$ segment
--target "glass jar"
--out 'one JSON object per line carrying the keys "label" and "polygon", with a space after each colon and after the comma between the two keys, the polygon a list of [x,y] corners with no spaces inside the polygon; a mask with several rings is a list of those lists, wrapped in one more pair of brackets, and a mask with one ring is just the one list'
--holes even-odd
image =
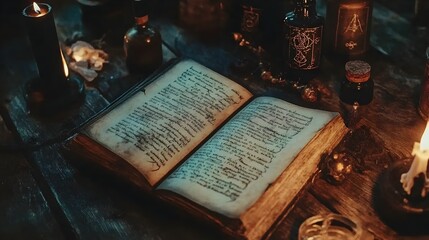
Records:
{"label": "glass jar", "polygon": [[371,78],[370,75],[371,68],[369,64],[363,61],[359,60],[354,60],[346,63],[345,68],[346,72],[345,77],[341,83],[340,96],[341,101],[348,104],[353,105],[367,105],[372,101],[373,97],[373,91],[374,83]]}
{"label": "glass jar", "polygon": [[299,232],[299,240],[323,240],[327,239],[332,240],[357,240],[361,238],[363,230],[361,224],[356,220],[337,214],[329,214],[325,216],[318,215],[311,217],[307,219],[300,225]]}

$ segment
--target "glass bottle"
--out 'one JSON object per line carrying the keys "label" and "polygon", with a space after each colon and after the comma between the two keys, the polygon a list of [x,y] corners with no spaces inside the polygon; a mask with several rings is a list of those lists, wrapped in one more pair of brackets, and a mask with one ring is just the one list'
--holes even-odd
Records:
{"label": "glass bottle", "polygon": [[346,73],[344,78],[341,84],[340,93],[340,98],[342,102],[352,105],[356,104],[361,105],[367,105],[372,101],[373,97],[373,91],[374,83],[370,76],[371,68],[369,64],[364,61],[358,60],[348,61],[345,65],[345,69]]}
{"label": "glass bottle", "polygon": [[124,48],[128,70],[132,73],[142,73],[147,74],[152,72],[158,68],[162,63],[163,60],[161,36],[158,30],[149,25],[149,14],[150,4],[148,0],[133,0],[133,6],[135,21],[135,25],[127,31],[124,37]]}
{"label": "glass bottle", "polygon": [[250,40],[259,42],[262,34],[262,26],[261,22],[263,13],[263,9],[262,0],[243,0],[241,4],[241,9],[242,11],[240,25],[240,29],[242,33],[245,38]]}
{"label": "glass bottle", "polygon": [[349,129],[355,129],[358,123],[362,117],[366,112],[368,110],[366,106],[372,101],[373,97],[373,93],[374,83],[370,75],[371,67],[367,62],[359,60],[354,60],[352,61],[348,61],[345,65],[345,77],[341,83],[340,92],[339,96],[341,101],[340,105],[346,125]]}
{"label": "glass bottle", "polygon": [[327,3],[325,41],[327,53],[328,56],[335,56],[341,59],[350,60],[363,58],[369,49],[370,45],[370,30],[372,15],[372,0],[328,0]]}
{"label": "glass bottle", "polygon": [[181,24],[188,29],[196,33],[201,37],[206,40],[210,40],[213,38],[218,38],[225,29],[229,21],[229,13],[231,6],[231,1],[225,0],[179,0],[179,20]]}
{"label": "glass bottle", "polygon": [[317,75],[319,71],[322,46],[322,41],[324,18],[317,15],[316,8],[316,0],[297,0],[295,3],[295,9],[291,12],[287,13],[284,19],[284,35],[283,54],[285,65],[286,74],[292,79],[302,83],[306,83]]}

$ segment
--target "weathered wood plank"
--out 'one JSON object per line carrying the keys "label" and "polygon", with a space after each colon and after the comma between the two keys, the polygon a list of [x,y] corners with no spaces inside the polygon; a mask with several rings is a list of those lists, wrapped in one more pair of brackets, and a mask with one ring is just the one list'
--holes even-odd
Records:
{"label": "weathered wood plank", "polygon": [[270,239],[298,239],[298,233],[299,227],[304,220],[308,218],[317,214],[327,214],[332,212],[310,193],[309,191],[304,192],[299,201],[287,216],[284,217],[270,237]]}
{"label": "weathered wood plank", "polygon": [[[184,214],[159,203],[112,180],[107,176],[89,172],[71,165],[59,151],[61,140],[76,127],[107,104],[104,98],[91,90],[86,97],[86,104],[54,118],[41,118],[27,114],[25,104],[18,94],[8,106],[17,132],[22,140],[27,143],[41,143],[52,138],[55,143],[47,145],[28,155],[34,163],[35,170],[44,180],[44,191],[48,197],[48,202],[64,210],[61,221],[79,238],[174,239],[178,237],[190,239],[216,239],[221,237],[211,230],[189,218]],[[372,128],[377,130],[385,141],[400,154],[405,155],[409,153],[411,143],[419,138],[424,124],[415,111],[415,97],[418,89],[423,58],[414,56],[419,55],[424,46],[418,38],[415,43],[411,36],[413,32],[407,30],[408,23],[388,10],[376,5],[374,30],[371,42],[376,50],[382,52],[385,56],[378,54],[371,56],[376,84],[375,100],[369,108],[367,117]],[[295,208],[284,221],[280,223],[279,230],[274,233],[273,239],[296,239],[297,228],[304,219],[314,214],[336,210],[344,214],[351,212],[349,208],[335,199],[351,195],[347,201],[360,205],[361,196],[364,204],[369,204],[368,195],[373,183],[372,179],[380,169],[373,169],[366,175],[355,175],[341,187],[332,187],[322,180],[317,180],[311,191],[305,194]],[[207,44],[167,21],[160,24],[163,36],[166,42],[185,56],[189,56],[226,75],[239,80],[230,69],[230,64],[236,56],[234,46],[225,39],[214,44]],[[122,66],[115,71],[115,63],[107,66],[100,76],[100,80],[92,86],[112,96],[104,95],[108,100],[115,99],[115,85],[124,74]],[[327,80],[332,89],[338,90],[342,66],[327,61],[320,79]],[[19,82],[25,81],[35,70],[34,66],[29,66],[30,70],[21,66],[28,66],[28,60],[16,60],[21,67],[16,67],[9,75]],[[243,82],[257,93],[273,92],[278,95],[288,94],[283,91],[259,83]],[[320,107],[339,111],[338,97],[335,92],[332,97],[323,99]],[[59,24],[66,38],[74,30],[79,30],[82,25],[76,25],[71,28],[66,16]],[[377,221],[382,227],[377,231],[377,236],[385,234],[391,236],[389,231]],[[19,56],[27,55],[17,47],[9,50]],[[116,47],[116,52],[108,50],[120,62],[120,48]],[[63,13],[69,17],[67,8],[56,12],[60,20]],[[362,206],[352,211],[355,215],[367,209]],[[352,180],[364,181],[363,190]],[[331,201],[336,208],[328,208],[325,201]],[[370,211],[369,218],[378,218]],[[20,69],[31,73],[21,74]],[[46,232],[55,234],[56,230]],[[399,21],[398,29],[394,26]],[[169,226],[168,232],[164,227]],[[13,187],[13,178],[10,183]],[[362,190],[365,194],[359,195]]]}
{"label": "weathered wood plank", "polygon": [[[33,115],[28,115],[23,100],[19,95],[12,100],[9,106],[10,117],[16,127],[16,131],[24,142],[34,143],[34,137],[39,142],[50,139],[57,139],[54,144],[49,144],[30,154],[29,158],[33,161],[36,169],[46,182],[46,191],[50,201],[64,211],[62,220],[72,230],[74,237],[86,239],[98,238],[139,239],[144,236],[150,239],[169,239],[175,236],[185,236],[189,238],[211,238],[206,236],[207,231],[211,232],[214,240],[219,237],[217,233],[204,226],[196,228],[191,227],[199,224],[173,209],[140,194],[112,180],[108,180],[109,176],[91,173],[70,164],[60,152],[61,138],[57,138],[58,134],[69,132],[101,109],[108,103],[95,90],[88,90],[85,103],[75,109],[70,109],[71,113],[64,113],[52,118],[44,118],[43,121]],[[164,231],[164,226],[176,226],[168,231]],[[181,221],[177,224],[177,219],[187,219]]]}
{"label": "weathered wood plank", "polygon": [[395,159],[394,155],[385,149],[382,139],[367,128],[357,130],[338,146],[336,151],[346,151],[357,159],[361,163],[353,166],[354,171],[338,186],[329,184],[326,179],[323,171],[315,177],[313,182],[308,187],[308,191],[304,194],[291,213],[286,216],[284,222],[280,224],[279,228],[274,234],[275,237],[279,234],[289,234],[291,239],[296,239],[297,235],[297,230],[302,222],[307,218],[314,215],[332,212],[356,219],[360,222],[366,236],[371,236],[367,239],[392,239],[397,236],[394,230],[385,225],[380,219],[376,210],[375,205],[374,193],[379,174]]}
{"label": "weathered wood plank", "polygon": [[19,144],[14,137],[11,132],[7,129],[2,117],[0,115],[0,143],[1,147],[0,152],[0,238],[5,239],[64,239],[64,233],[54,213],[51,209],[32,174],[33,170],[29,163],[22,154],[10,151],[7,154],[6,151],[15,149],[19,146],[11,147]]}
{"label": "weathered wood plank", "polygon": [[[34,163],[34,170],[44,181],[44,192],[48,197],[48,201],[63,212],[59,214],[62,222],[68,230],[68,237],[87,239],[98,239],[102,238],[113,239],[173,239],[179,236],[189,239],[219,239],[219,234],[191,219],[181,213],[141,195],[114,181],[108,180],[108,176],[98,175],[72,166],[59,151],[61,142],[78,126],[108,104],[106,100],[94,90],[88,90],[85,97],[85,104],[75,106],[57,115],[46,117],[28,114],[22,92],[15,92],[9,95],[13,97],[7,107],[16,132],[24,143],[39,145],[47,141],[45,145],[28,155],[29,159]],[[60,36],[66,37],[80,26],[73,26],[74,21],[61,20],[61,7],[56,13],[56,20],[60,19],[58,26],[66,31],[59,31]],[[8,66],[8,71],[15,72],[25,65],[33,66],[24,76],[16,76],[17,80],[30,79],[35,73],[34,65],[25,60],[25,64]],[[114,69],[115,63],[105,68],[105,71],[100,74],[100,79],[116,80],[117,75],[111,74],[121,74],[120,69]],[[66,18],[75,15],[63,8]],[[111,55],[121,60],[121,55],[116,52]],[[106,92],[112,90],[105,87]],[[207,237],[208,231],[212,237]],[[165,225],[169,230],[165,232]]]}
{"label": "weathered wood plank", "polygon": [[[34,152],[31,156],[38,165],[43,165],[42,174],[50,186],[54,198],[64,212],[64,216],[74,231],[75,237],[81,239],[142,239],[172,239],[176,236],[183,236],[187,239],[216,239],[220,237],[217,233],[203,225],[196,229],[192,226],[199,226],[199,223],[175,209],[165,205],[111,178],[112,176],[83,169],[73,165],[63,156],[59,152],[59,146],[56,144]],[[212,234],[213,238],[205,236],[208,231]],[[166,226],[172,227],[165,231]]]}

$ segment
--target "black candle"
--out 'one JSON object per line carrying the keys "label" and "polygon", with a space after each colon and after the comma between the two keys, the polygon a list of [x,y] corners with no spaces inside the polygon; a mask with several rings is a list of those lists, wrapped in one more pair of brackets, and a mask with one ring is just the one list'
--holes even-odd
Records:
{"label": "black candle", "polygon": [[67,86],[66,66],[60,48],[56,30],[51,6],[45,3],[34,3],[23,10],[23,14],[29,38],[37,65],[39,72],[39,78],[33,82],[33,86],[42,92],[47,98],[58,96]]}

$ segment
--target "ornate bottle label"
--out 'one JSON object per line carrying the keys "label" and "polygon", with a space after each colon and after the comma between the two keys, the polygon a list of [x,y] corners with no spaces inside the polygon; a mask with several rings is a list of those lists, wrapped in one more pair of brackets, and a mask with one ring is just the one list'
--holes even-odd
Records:
{"label": "ornate bottle label", "polygon": [[288,57],[289,67],[297,69],[305,69],[309,70],[318,68],[320,64],[321,48],[323,27],[305,28],[299,27],[289,26],[289,41],[288,45],[289,51]]}
{"label": "ornate bottle label", "polygon": [[255,32],[258,30],[260,22],[261,13],[261,9],[243,5],[243,15],[241,25],[241,30],[244,32]]}
{"label": "ornate bottle label", "polygon": [[335,43],[334,48],[339,52],[343,52],[351,54],[359,54],[367,51],[368,45],[367,41],[368,25],[369,18],[370,12],[370,8],[364,1],[363,3],[353,4],[340,4],[338,11],[338,15],[336,31],[335,36]]}

